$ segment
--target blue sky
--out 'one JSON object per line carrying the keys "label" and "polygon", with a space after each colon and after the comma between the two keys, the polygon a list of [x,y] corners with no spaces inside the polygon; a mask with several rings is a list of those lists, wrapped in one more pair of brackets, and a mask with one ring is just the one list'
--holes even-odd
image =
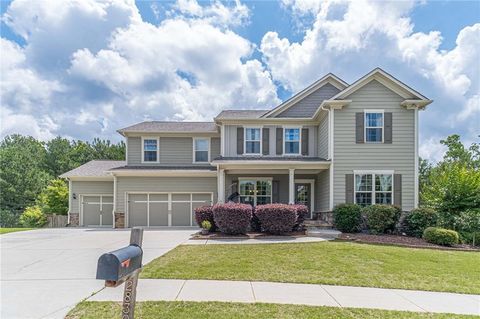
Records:
{"label": "blue sky", "polygon": [[15,133],[27,134],[46,140],[58,135],[74,139],[90,139],[96,137],[120,140],[117,129],[145,119],[170,120],[209,120],[224,108],[260,109],[273,107],[327,73],[332,72],[350,83],[379,66],[435,101],[420,117],[420,145],[421,155],[432,160],[440,159],[444,150],[438,140],[454,133],[460,134],[466,143],[478,142],[480,130],[480,1],[384,2],[363,0],[352,2],[338,0],[318,2],[301,0],[230,2],[180,0],[175,2],[114,0],[104,2],[86,1],[43,1],[1,1],[2,77],[0,81],[2,136]]}

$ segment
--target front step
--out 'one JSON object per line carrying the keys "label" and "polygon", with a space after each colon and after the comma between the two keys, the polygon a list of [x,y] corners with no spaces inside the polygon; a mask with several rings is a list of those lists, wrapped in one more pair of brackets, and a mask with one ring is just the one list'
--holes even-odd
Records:
{"label": "front step", "polygon": [[327,222],[320,220],[305,220],[304,223],[305,227],[307,228],[311,227],[325,229],[332,229],[333,227],[333,225]]}
{"label": "front step", "polygon": [[335,239],[339,237],[341,233],[340,231],[334,229],[330,229],[314,227],[307,227],[306,230],[306,235],[310,237],[319,237],[327,239]]}

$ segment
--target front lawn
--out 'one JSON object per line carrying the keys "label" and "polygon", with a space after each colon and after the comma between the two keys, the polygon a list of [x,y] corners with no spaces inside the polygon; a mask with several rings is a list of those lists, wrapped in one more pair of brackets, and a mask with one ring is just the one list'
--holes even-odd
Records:
{"label": "front lawn", "polygon": [[8,233],[22,231],[31,230],[34,228],[0,228],[0,234],[6,234]]}
{"label": "front lawn", "polygon": [[315,243],[235,245],[182,245],[146,265],[141,274],[141,278],[198,279],[262,281],[341,285],[407,289],[480,294],[480,253],[474,252],[446,251],[351,243],[347,242],[321,242]]}
{"label": "front lawn", "polygon": [[[318,307],[298,305],[265,304],[259,303],[254,304],[238,303],[204,302],[173,302],[157,301],[155,302],[137,302],[135,310],[135,318],[144,319],[154,319],[158,318],[167,319],[196,319],[217,318],[268,319],[272,318],[283,319],[300,319],[307,318],[316,319],[343,318],[360,319],[364,318],[393,319],[422,318],[437,319],[474,318],[474,316],[466,316],[447,314],[436,314],[365,309],[326,307]],[[104,319],[117,318],[121,312],[121,303],[109,302],[82,302],[69,312],[65,319]]]}

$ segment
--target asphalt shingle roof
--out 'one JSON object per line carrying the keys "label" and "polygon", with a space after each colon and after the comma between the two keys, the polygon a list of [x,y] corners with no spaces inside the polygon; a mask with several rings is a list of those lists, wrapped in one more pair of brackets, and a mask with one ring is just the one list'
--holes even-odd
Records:
{"label": "asphalt shingle roof", "polygon": [[139,132],[150,132],[154,133],[163,132],[175,132],[179,133],[184,132],[200,132],[213,133],[218,131],[217,125],[213,122],[184,122],[162,121],[146,121],[118,130],[119,133],[123,133],[128,132],[132,133]]}
{"label": "asphalt shingle roof", "polygon": [[224,111],[217,115],[216,119],[243,119],[258,118],[269,111],[271,110],[224,110]]}
{"label": "asphalt shingle roof", "polygon": [[126,165],[125,161],[101,160],[93,160],[86,163],[72,170],[60,175],[61,178],[76,177],[103,177],[108,176],[108,170]]}

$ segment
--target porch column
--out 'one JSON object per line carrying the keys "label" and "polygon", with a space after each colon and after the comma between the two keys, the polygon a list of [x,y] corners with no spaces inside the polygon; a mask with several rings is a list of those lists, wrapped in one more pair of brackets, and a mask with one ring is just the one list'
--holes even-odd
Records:
{"label": "porch column", "polygon": [[224,203],[225,201],[225,170],[223,169],[219,169],[217,172],[217,192],[218,196],[217,201],[219,203]]}
{"label": "porch column", "polygon": [[289,204],[293,204],[295,203],[295,199],[294,180],[294,173],[295,169],[289,169]]}

